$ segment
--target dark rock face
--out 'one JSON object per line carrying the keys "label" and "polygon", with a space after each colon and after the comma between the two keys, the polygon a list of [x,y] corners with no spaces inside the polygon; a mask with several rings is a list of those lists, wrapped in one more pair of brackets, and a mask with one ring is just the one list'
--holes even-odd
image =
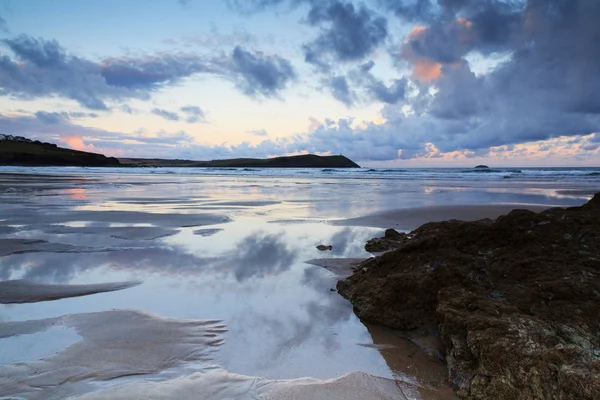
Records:
{"label": "dark rock face", "polygon": [[54,144],[39,142],[20,137],[4,136],[0,142],[0,165],[31,166],[88,166],[92,167],[115,166],[121,165],[116,158],[111,157],[107,157],[101,154],[79,151],[58,147]]}
{"label": "dark rock face", "polygon": [[364,262],[351,277],[338,283],[338,292],[351,300],[359,317],[402,330],[438,326],[447,349],[446,354],[450,380],[459,395],[471,399],[600,399],[600,193],[584,206],[566,209],[551,209],[539,214],[523,210],[516,210],[495,220],[482,220],[473,222],[451,221],[426,224],[414,231],[411,238],[398,249]]}
{"label": "dark rock face", "polygon": [[408,235],[405,233],[400,233],[393,229],[387,229],[385,232],[384,237],[380,238],[375,238],[368,241],[365,246],[365,250],[368,252],[374,253],[387,251],[398,248],[408,239]]}
{"label": "dark rock face", "polygon": [[305,155],[291,156],[262,159],[229,159],[206,161],[178,160],[129,158],[123,158],[119,160],[124,166],[151,167],[182,167],[235,168],[360,168],[360,166],[344,156],[321,156],[310,154]]}

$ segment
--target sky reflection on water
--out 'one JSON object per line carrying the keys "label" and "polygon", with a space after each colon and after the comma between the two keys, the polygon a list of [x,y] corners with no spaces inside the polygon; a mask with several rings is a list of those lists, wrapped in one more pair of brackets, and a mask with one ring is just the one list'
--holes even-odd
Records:
{"label": "sky reflection on water", "polygon": [[[303,263],[307,260],[323,257],[370,257],[364,250],[365,241],[382,233],[381,229],[327,225],[326,220],[352,217],[390,209],[425,205],[458,204],[517,203],[576,205],[582,203],[581,196],[561,197],[556,190],[566,188],[540,185],[532,188],[511,184],[483,182],[404,182],[380,180],[307,179],[301,178],[133,176],[113,174],[88,176],[84,174],[72,177],[0,179],[0,239],[46,240],[44,252],[34,252],[35,244],[0,258],[0,279],[26,279],[42,283],[79,284],[141,280],[141,285],[120,291],[32,304],[0,305],[0,321],[21,321],[116,309],[138,309],[165,317],[222,320],[227,327],[225,342],[215,355],[215,362],[231,372],[274,379],[304,377],[333,378],[356,370],[392,378],[393,372],[373,343],[371,334],[353,313],[351,305],[332,290],[338,278],[325,269]],[[44,333],[11,337],[9,342],[0,340],[1,363],[46,355],[77,339],[69,333],[59,339],[61,331],[49,330]],[[333,251],[319,252],[316,245],[333,245]],[[3,343],[14,350],[3,352]]]}

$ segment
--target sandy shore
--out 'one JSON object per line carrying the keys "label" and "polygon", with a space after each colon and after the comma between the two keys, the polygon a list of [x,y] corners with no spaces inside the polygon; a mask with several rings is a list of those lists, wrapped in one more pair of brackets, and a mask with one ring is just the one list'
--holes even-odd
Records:
{"label": "sandy shore", "polygon": [[472,221],[487,218],[493,219],[506,214],[515,209],[525,209],[538,212],[548,209],[551,206],[541,205],[505,204],[499,205],[462,205],[419,207],[402,209],[382,212],[360,217],[333,221],[331,223],[335,225],[348,226],[358,226],[388,228],[394,228],[400,230],[413,230],[426,223],[431,222],[436,222],[454,219],[466,221]]}
{"label": "sandy shore", "polygon": [[334,273],[337,277],[341,279],[352,275],[354,267],[358,264],[367,258],[319,258],[305,261],[305,263],[317,266],[322,267]]}
{"label": "sandy shore", "polygon": [[110,292],[129,288],[140,284],[142,282],[114,282],[97,284],[75,285],[53,284],[41,284],[25,280],[10,280],[0,282],[0,304],[29,303],[89,295],[99,293]]}

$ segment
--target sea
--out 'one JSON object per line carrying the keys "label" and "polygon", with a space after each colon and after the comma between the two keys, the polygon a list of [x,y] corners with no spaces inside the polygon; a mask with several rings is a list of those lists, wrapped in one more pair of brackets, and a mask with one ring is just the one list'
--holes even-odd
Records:
{"label": "sea", "polygon": [[198,168],[145,167],[127,168],[112,167],[108,168],[94,167],[45,167],[41,168],[29,167],[5,167],[0,167],[0,172],[21,172],[38,171],[46,173],[100,173],[123,174],[166,174],[189,175],[257,176],[272,177],[300,177],[329,178],[333,177],[363,179],[427,180],[458,180],[491,181],[509,179],[524,182],[600,182],[600,167],[503,167],[481,168],[341,168]]}

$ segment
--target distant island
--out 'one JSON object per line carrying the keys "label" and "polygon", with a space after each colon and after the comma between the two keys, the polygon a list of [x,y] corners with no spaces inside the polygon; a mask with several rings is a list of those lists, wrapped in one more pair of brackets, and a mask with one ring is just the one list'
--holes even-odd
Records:
{"label": "distant island", "polygon": [[342,155],[334,156],[320,156],[311,154],[263,159],[244,158],[220,160],[203,161],[138,158],[121,158],[107,157],[101,154],[74,150],[59,147],[55,144],[34,141],[24,137],[0,134],[0,165],[8,166],[77,166],[100,167],[188,167],[253,168],[360,168],[360,166]]}

